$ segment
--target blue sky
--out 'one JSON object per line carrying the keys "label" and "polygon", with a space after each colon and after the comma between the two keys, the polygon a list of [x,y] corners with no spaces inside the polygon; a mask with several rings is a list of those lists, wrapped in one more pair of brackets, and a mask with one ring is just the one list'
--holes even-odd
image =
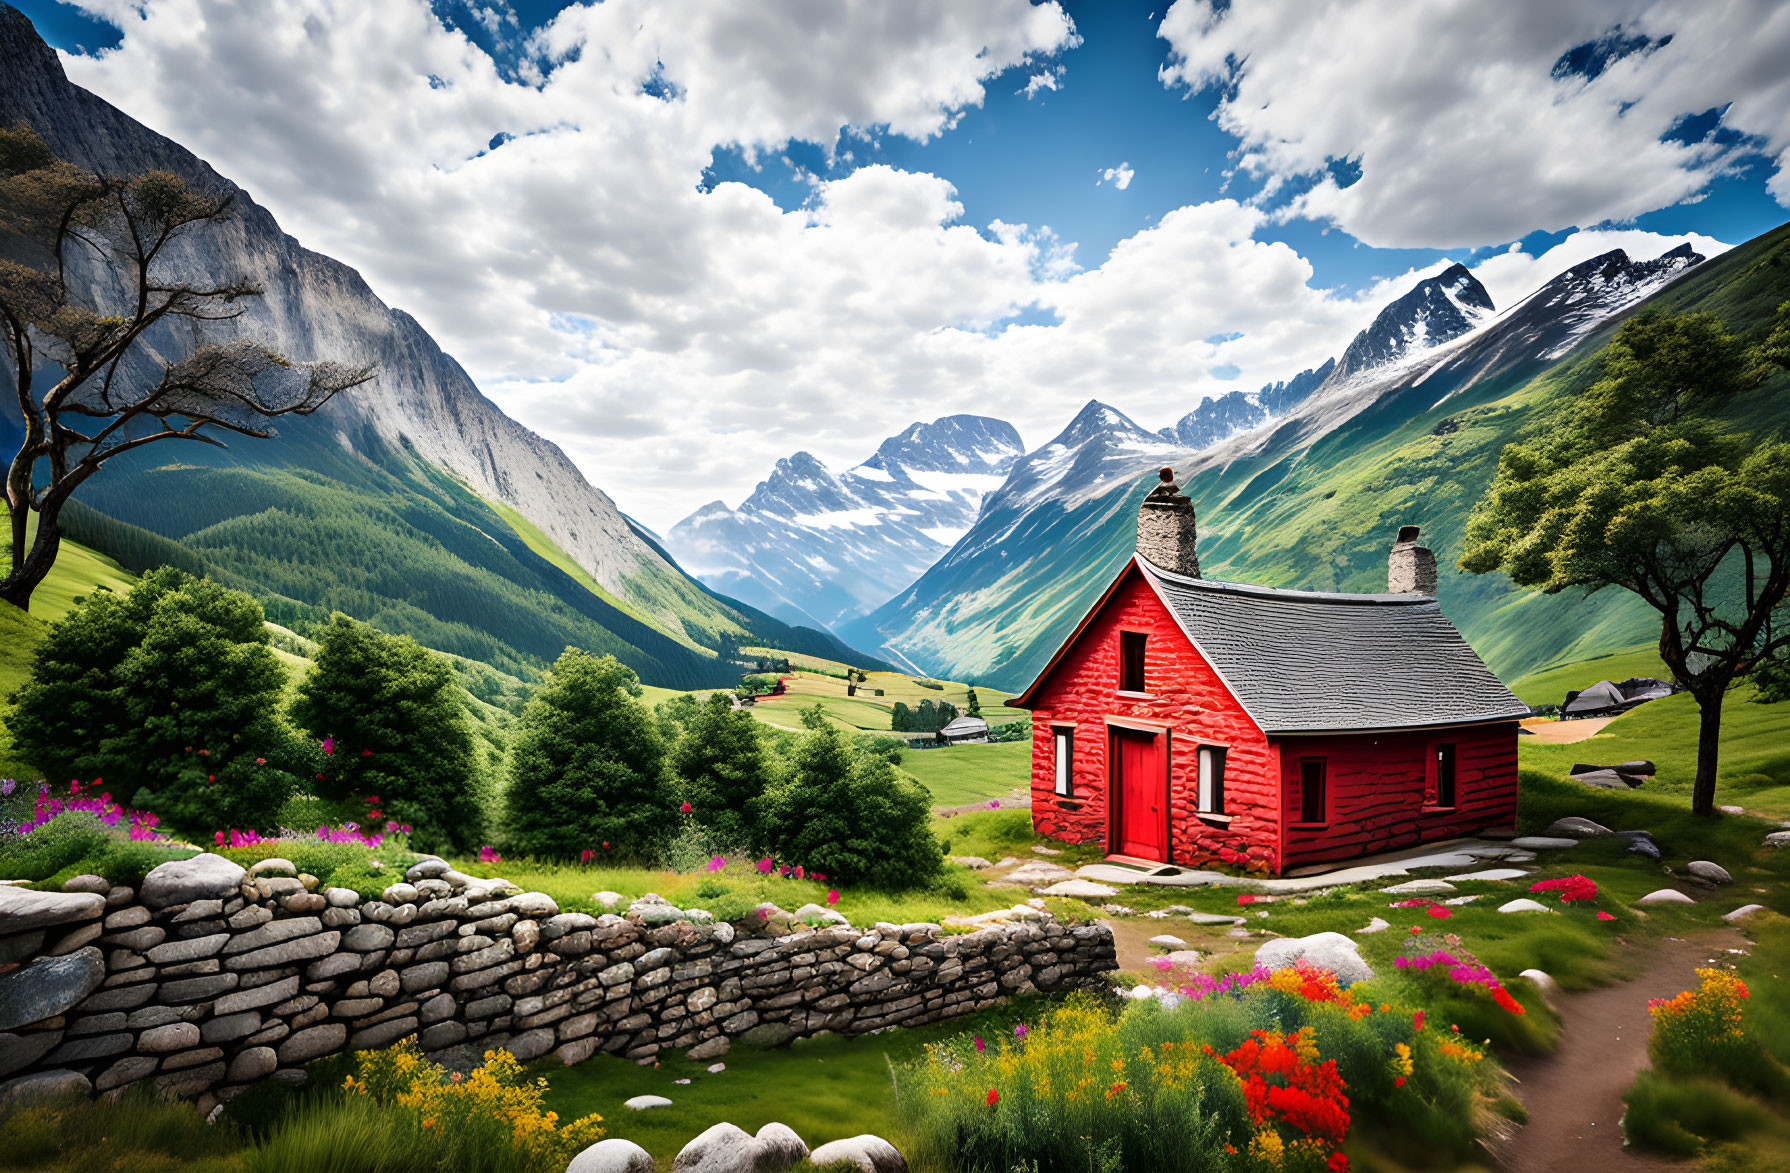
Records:
{"label": "blue sky", "polygon": [[[78,82],[195,151],[244,187],[305,244],[356,267],[386,301],[415,315],[505,410],[558,443],[627,510],[662,528],[713,497],[736,503],[778,458],[802,448],[843,469],[912,422],[962,410],[1000,416],[1041,445],[1094,397],[1157,429],[1212,395],[1286,378],[1337,353],[1382,304],[1449,258],[1470,264],[1504,307],[1561,269],[1616,246],[1652,256],[1689,234],[1708,253],[1776,227],[1790,202],[1790,6],[1762,0],[1606,0],[1394,5],[1368,0],[1208,6],[1203,0],[1051,4],[1013,0],[730,4],[619,0],[590,5],[524,0],[79,0],[17,0]],[[678,473],[698,459],[701,484]]]}

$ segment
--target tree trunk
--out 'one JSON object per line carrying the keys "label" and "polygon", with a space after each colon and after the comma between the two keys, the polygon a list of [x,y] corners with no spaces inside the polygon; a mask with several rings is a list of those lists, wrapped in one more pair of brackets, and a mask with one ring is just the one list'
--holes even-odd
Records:
{"label": "tree trunk", "polygon": [[1702,694],[1696,694],[1700,712],[1697,763],[1693,792],[1692,811],[1698,815],[1713,815],[1719,752],[1719,740],[1722,718],[1722,706],[1726,689],[1719,689],[1706,699]]}
{"label": "tree trunk", "polygon": [[[40,514],[37,532],[29,550],[21,560],[17,555],[18,546],[14,545],[14,556],[12,570],[0,583],[0,600],[27,611],[32,594],[45,578],[55,563],[61,539],[57,507],[54,513],[46,511]],[[22,527],[15,525],[15,536]]]}

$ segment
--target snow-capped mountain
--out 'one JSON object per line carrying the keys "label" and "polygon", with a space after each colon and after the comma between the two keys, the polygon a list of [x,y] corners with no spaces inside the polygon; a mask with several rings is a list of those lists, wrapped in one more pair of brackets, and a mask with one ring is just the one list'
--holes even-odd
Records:
{"label": "snow-capped mountain", "polygon": [[718,500],[702,507],[672,527],[665,544],[682,566],[718,590],[797,622],[837,625],[879,605],[915,579],[972,526],[986,494],[1003,482],[1024,448],[1013,426],[988,417],[958,415],[913,425],[885,441],[870,458],[838,475],[806,451],[781,460],[736,511]]}
{"label": "snow-capped mountain", "polygon": [[1159,435],[1189,450],[1203,449],[1241,432],[1250,430],[1298,405],[1329,377],[1337,365],[1333,357],[1318,367],[1302,371],[1291,379],[1265,385],[1257,392],[1237,391],[1205,400],[1171,427],[1160,430]]}
{"label": "snow-capped mountain", "polygon": [[1369,327],[1357,334],[1338,361],[1332,377],[1340,380],[1373,368],[1380,368],[1462,336],[1494,314],[1493,300],[1483,286],[1463,265],[1457,263],[1439,274],[1419,282],[1414,288],[1384,308]]}
{"label": "snow-capped mountain", "polygon": [[[1112,407],[1090,402],[1058,437],[1017,463],[1008,481],[989,497],[975,527],[913,585],[837,634],[860,647],[885,649],[931,673],[1021,687],[1133,549],[1135,508],[1157,467],[1170,466],[1200,512],[1202,563],[1216,577],[1322,589],[1383,589],[1385,549],[1395,526],[1411,520],[1453,536],[1493,468],[1500,445],[1479,432],[1459,458],[1460,413],[1521,385],[1595,330],[1703,259],[1683,245],[1652,261],[1634,263],[1619,251],[1572,268],[1500,315],[1481,284],[1459,265],[1427,279],[1386,307],[1337,359],[1280,384],[1207,402],[1161,434],[1146,432]],[[1483,584],[1474,584],[1489,616],[1510,599]],[[1519,414],[1506,412],[1499,426],[1509,429]]]}

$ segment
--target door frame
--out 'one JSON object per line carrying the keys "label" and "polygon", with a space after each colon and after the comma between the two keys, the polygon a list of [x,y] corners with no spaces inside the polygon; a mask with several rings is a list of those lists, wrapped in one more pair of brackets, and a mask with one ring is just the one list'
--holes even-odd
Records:
{"label": "door frame", "polygon": [[1160,827],[1163,858],[1154,862],[1174,864],[1172,792],[1172,725],[1124,717],[1108,717],[1107,756],[1108,787],[1106,848],[1109,855],[1129,855],[1120,850],[1123,795],[1120,742],[1125,735],[1146,735],[1156,742],[1161,766],[1159,782],[1162,789],[1162,818]]}

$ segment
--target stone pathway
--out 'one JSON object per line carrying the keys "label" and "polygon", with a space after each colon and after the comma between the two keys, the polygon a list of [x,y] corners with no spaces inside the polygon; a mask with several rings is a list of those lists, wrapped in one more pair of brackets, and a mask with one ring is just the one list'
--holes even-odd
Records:
{"label": "stone pathway", "polygon": [[1631,949],[1623,960],[1640,972],[1624,984],[1561,996],[1558,1003],[1562,1024],[1558,1050],[1543,1058],[1513,1057],[1506,1065],[1519,1082],[1515,1092],[1529,1113],[1528,1124],[1491,1146],[1509,1173],[1615,1173],[1627,1170],[1690,1169],[1692,1164],[1624,1147],[1620,1121],[1625,1108],[1622,1097],[1647,1061],[1646,1046],[1651,1024],[1646,1002],[1695,986],[1694,969],[1721,956],[1724,949],[1746,945],[1738,931],[1724,930],[1688,938],[1650,942],[1645,950]]}
{"label": "stone pathway", "polygon": [[[1415,868],[1469,869],[1495,862],[1531,862],[1536,856],[1518,843],[1468,838],[1430,844],[1358,859],[1313,874],[1276,877],[1248,877],[1195,869],[1160,869],[1173,874],[1154,874],[1110,863],[1089,864],[1076,870],[1076,877],[1105,884],[1147,884],[1170,887],[1239,887],[1255,891],[1282,894],[1302,893],[1329,887],[1406,876]],[[1575,847],[1575,841],[1561,841]]]}

